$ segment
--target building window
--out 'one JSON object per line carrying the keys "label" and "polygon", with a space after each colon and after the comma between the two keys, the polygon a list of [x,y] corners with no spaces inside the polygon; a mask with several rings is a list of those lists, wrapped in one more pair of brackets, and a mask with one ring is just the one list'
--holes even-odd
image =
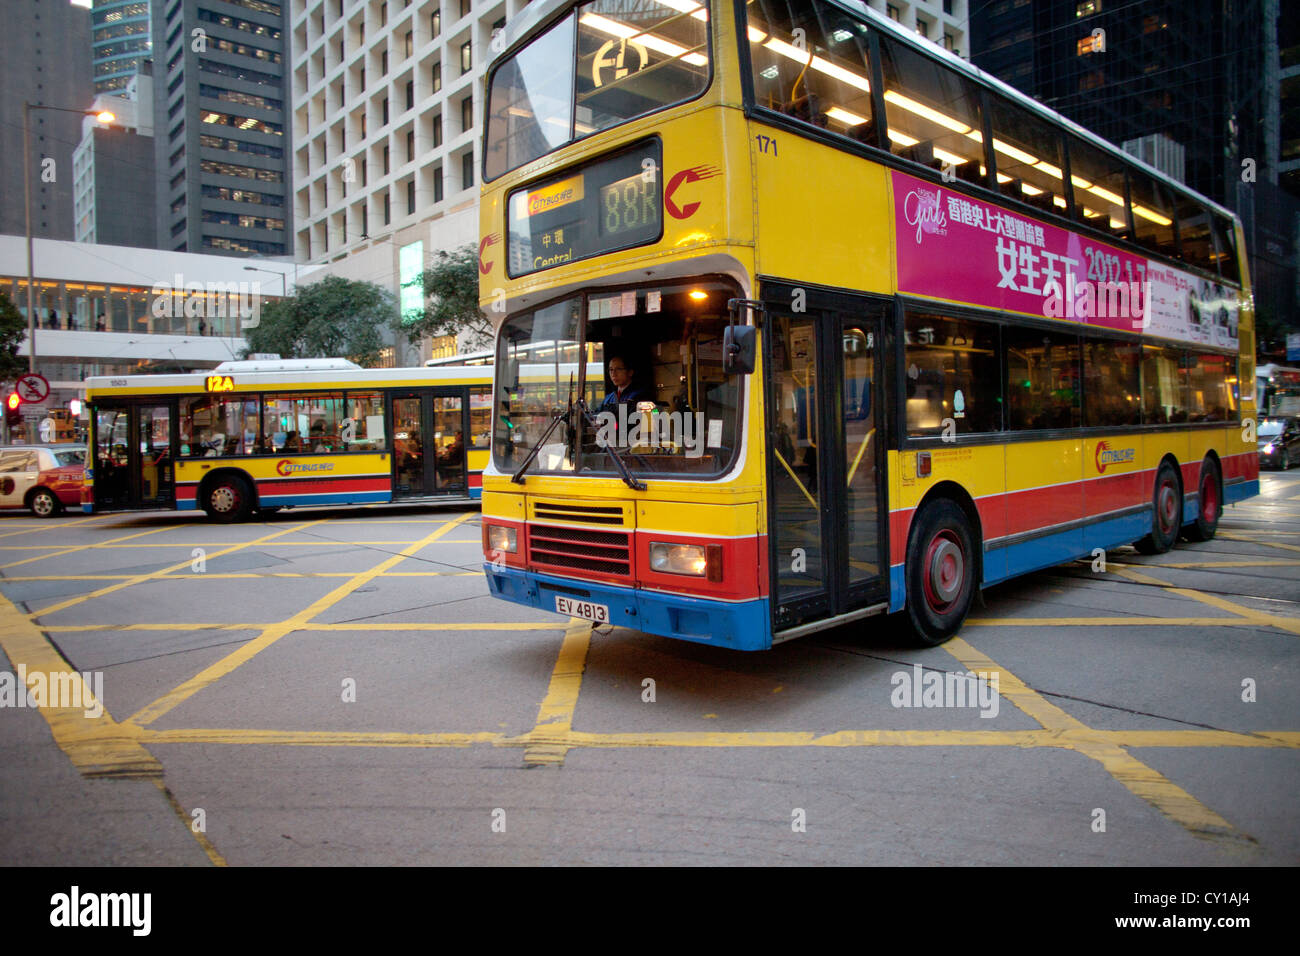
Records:
{"label": "building window", "polygon": [[916,30],[918,34],[927,39],[929,35],[929,23],[921,18],[917,18],[916,25]]}
{"label": "building window", "polygon": [[364,92],[366,88],[366,71],[364,67],[362,67],[359,72],[359,79],[360,91]]}
{"label": "building window", "polygon": [[388,175],[390,171],[390,148],[386,145],[383,149],[383,174]]}
{"label": "building window", "polygon": [[391,207],[390,194],[386,191],[383,197],[383,220],[385,225],[389,225],[391,222]]}
{"label": "building window", "polygon": [[381,125],[386,126],[389,122],[390,117],[389,112],[389,99],[386,97],[382,100],[381,109],[382,120]]}
{"label": "building window", "polygon": [[368,184],[368,162],[366,159],[362,159],[360,164],[361,176],[361,183],[363,187]]}
{"label": "building window", "polygon": [[381,51],[380,66],[380,76],[386,76],[389,69],[389,56],[387,50]]}
{"label": "building window", "polygon": [[380,26],[386,25],[388,18],[387,2],[385,2],[380,4]]}
{"label": "building window", "polygon": [[950,16],[955,15],[954,6],[954,0],[944,0],[943,5],[943,13]]}
{"label": "building window", "polygon": [[460,0],[460,14],[462,18],[470,14],[472,7],[472,0]]}
{"label": "building window", "polygon": [[1080,38],[1077,42],[1077,55],[1082,56],[1097,52],[1104,52],[1104,33],[1098,33]]}
{"label": "building window", "polygon": [[462,128],[464,132],[470,132],[473,128],[473,100],[472,95],[464,97],[461,104],[462,120]]}
{"label": "building window", "polygon": [[431,37],[436,38],[440,35],[441,27],[441,13],[440,9],[436,9],[431,13],[430,22]]}
{"label": "building window", "polygon": [[412,31],[406,31],[404,38],[404,49],[406,57],[410,57],[413,53],[413,35]]}
{"label": "building window", "polygon": [[433,119],[432,135],[434,148],[440,147],[443,142],[443,127],[441,115],[437,115]]}
{"label": "building window", "polygon": [[443,187],[443,171],[441,167],[434,169],[433,179],[434,197],[434,202],[440,202],[444,198]]}
{"label": "building window", "polygon": [[1076,9],[1076,18],[1082,18],[1090,16],[1100,12],[1102,4],[1100,0],[1086,0],[1077,4]]}
{"label": "building window", "polygon": [[954,34],[945,31],[943,35],[942,46],[950,52],[954,50],[955,41]]}
{"label": "building window", "polygon": [[410,110],[414,108],[414,86],[413,81],[408,81],[405,86],[406,100],[406,110]]}
{"label": "building window", "polygon": [[416,193],[414,179],[407,183],[406,189],[407,195],[407,214],[412,216],[415,212],[415,197]]}
{"label": "building window", "polygon": [[471,188],[474,184],[474,159],[472,150],[462,155],[462,188]]}
{"label": "building window", "polygon": [[468,73],[472,68],[472,45],[470,41],[466,41],[461,47],[461,71],[462,75]]}
{"label": "building window", "polygon": [[886,4],[886,12],[888,17],[896,22],[901,20],[900,12],[898,7],[892,4]]}
{"label": "building window", "polygon": [[415,138],[413,130],[409,130],[406,135],[406,146],[407,162],[412,162],[415,158]]}
{"label": "building window", "polygon": [[432,79],[432,89],[434,93],[440,92],[442,86],[441,77],[441,67],[440,63],[433,64],[431,73]]}

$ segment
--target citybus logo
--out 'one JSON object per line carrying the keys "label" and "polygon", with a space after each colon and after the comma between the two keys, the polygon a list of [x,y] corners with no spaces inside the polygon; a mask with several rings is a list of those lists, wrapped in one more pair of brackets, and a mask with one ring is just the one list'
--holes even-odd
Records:
{"label": "citybus logo", "polygon": [[228,316],[241,318],[240,329],[246,330],[258,327],[260,323],[261,297],[261,282],[185,282],[182,274],[176,273],[173,283],[155,283],[151,290],[152,297],[151,312],[155,318],[190,318],[211,319]]}
{"label": "citybus logo", "polygon": [[300,463],[287,460],[280,460],[275,466],[278,474],[286,477],[296,473],[303,473],[333,471],[334,467],[333,462]]}
{"label": "citybus logo", "polygon": [[1135,458],[1135,448],[1111,449],[1107,441],[1100,441],[1097,446],[1095,454],[1095,462],[1098,473],[1104,473],[1106,467],[1110,465],[1131,463]]}

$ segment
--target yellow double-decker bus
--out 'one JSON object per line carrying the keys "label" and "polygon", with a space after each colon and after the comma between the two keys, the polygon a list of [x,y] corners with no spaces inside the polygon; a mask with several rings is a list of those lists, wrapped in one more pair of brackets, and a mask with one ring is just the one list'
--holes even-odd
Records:
{"label": "yellow double-decker bus", "polygon": [[[1132,542],[1149,554],[1214,535],[1223,506],[1259,492],[1254,417],[1253,321],[1241,230],[1232,213],[869,9],[848,0],[595,0],[536,2],[507,26],[506,49],[489,70],[482,161],[480,299],[497,324],[492,453],[483,478],[485,573],[494,596],[536,607],[715,646],[749,650],[885,612],[905,615],[920,642],[939,644],[958,630],[977,591],[1010,577]],[[550,382],[518,370],[546,351],[558,355]]]}
{"label": "yellow double-decker bus", "polygon": [[212,518],[226,523],[295,506],[477,500],[481,492],[481,473],[489,457],[491,369],[483,368],[419,368],[365,369],[343,358],[230,361],[207,373],[87,378],[91,455],[86,469],[82,497],[83,511],[147,509],[204,510]]}

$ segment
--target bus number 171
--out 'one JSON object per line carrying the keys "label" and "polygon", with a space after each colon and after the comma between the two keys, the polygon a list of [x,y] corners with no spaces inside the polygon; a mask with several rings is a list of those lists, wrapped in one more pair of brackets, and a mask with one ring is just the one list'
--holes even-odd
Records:
{"label": "bus number 171", "polygon": [[758,143],[760,153],[766,154],[777,155],[777,144],[774,138],[759,134],[755,136]]}

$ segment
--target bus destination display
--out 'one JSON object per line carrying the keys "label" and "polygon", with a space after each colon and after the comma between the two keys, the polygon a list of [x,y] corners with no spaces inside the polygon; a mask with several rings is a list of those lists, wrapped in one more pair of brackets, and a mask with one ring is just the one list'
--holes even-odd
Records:
{"label": "bus destination display", "polygon": [[509,275],[517,277],[608,252],[653,242],[660,237],[662,226],[662,185],[659,141],[653,139],[634,148],[513,192],[509,196]]}

